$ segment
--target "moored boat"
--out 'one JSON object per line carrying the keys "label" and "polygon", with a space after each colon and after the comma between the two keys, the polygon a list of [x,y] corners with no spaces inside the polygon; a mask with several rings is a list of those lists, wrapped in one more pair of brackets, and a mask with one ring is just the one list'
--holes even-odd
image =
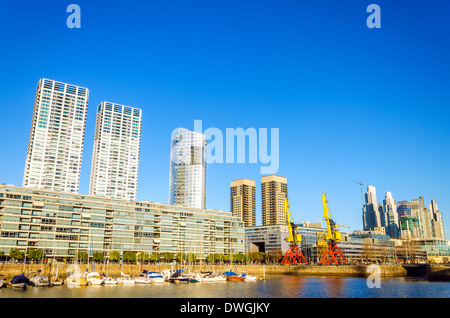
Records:
{"label": "moored boat", "polygon": [[148,272],[147,274],[149,279],[154,283],[164,283],[165,281],[163,275],[157,272]]}
{"label": "moored boat", "polygon": [[6,287],[6,281],[3,275],[0,275],[0,288]]}
{"label": "moored boat", "polygon": [[118,283],[117,280],[111,277],[107,277],[105,278],[104,279],[104,285],[116,285]]}
{"label": "moored boat", "polygon": [[67,286],[67,287],[71,288],[72,287],[81,287],[86,286],[88,285],[88,281],[86,277],[85,273],[83,273],[75,272],[68,276],[65,281]]}
{"label": "moored boat", "polygon": [[229,275],[231,276],[226,276],[226,280],[229,281],[243,281],[247,278],[245,276]]}
{"label": "moored boat", "polygon": [[147,273],[142,273],[138,275],[140,276],[135,277],[135,283],[138,284],[148,284],[152,283],[151,279],[149,277],[148,279]]}
{"label": "moored boat", "polygon": [[13,277],[11,281],[9,283],[12,288],[23,289],[25,289],[29,283],[30,283],[28,278],[22,273],[21,275],[17,275]]}
{"label": "moored boat", "polygon": [[50,284],[48,276],[42,275],[41,274],[33,276],[30,280],[35,287],[48,287]]}
{"label": "moored boat", "polygon": [[117,282],[121,284],[127,285],[131,285],[135,284],[135,279],[133,279],[130,275],[124,274],[122,271],[121,273],[121,277],[117,279]]}
{"label": "moored boat", "polygon": [[102,285],[104,282],[104,280],[102,276],[97,272],[90,272],[86,274],[86,278],[89,284],[92,285]]}
{"label": "moored boat", "polygon": [[182,284],[189,283],[189,278],[185,277],[184,278],[181,270],[177,270],[170,278],[169,281],[176,284]]}

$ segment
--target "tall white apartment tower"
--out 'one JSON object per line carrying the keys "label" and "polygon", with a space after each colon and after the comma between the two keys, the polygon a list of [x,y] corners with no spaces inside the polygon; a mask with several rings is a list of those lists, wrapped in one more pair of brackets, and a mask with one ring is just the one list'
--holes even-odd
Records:
{"label": "tall white apartment tower", "polygon": [[87,110],[89,94],[89,89],[44,78],[39,80],[37,87],[27,153],[23,183],[24,187],[77,193],[79,189],[79,184],[85,128]]}
{"label": "tall white apartment tower", "polygon": [[197,132],[193,132],[183,128],[178,128],[172,133],[170,159],[169,196],[169,204],[200,208],[206,208],[206,139],[205,135]]}
{"label": "tall white apartment tower", "polygon": [[363,220],[364,224],[364,230],[373,230],[378,227],[385,227],[385,218],[382,218],[383,209],[382,205],[377,203],[376,192],[376,188],[373,186],[368,186],[367,191],[365,195],[365,200]]}
{"label": "tall white apartment tower", "polygon": [[383,202],[384,217],[386,232],[391,238],[399,238],[399,222],[396,202],[393,198],[391,192],[386,192],[385,198]]}
{"label": "tall white apartment tower", "polygon": [[139,165],[142,113],[140,109],[108,102],[101,102],[97,108],[96,122],[91,171],[89,193],[91,195],[109,197],[134,201],[137,199],[138,171]]}

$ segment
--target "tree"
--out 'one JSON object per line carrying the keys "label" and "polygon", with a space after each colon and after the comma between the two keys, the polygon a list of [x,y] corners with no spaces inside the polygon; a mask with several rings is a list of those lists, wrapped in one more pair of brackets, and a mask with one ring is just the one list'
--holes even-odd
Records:
{"label": "tree", "polygon": [[182,262],[186,260],[187,259],[187,255],[183,253],[177,253],[175,257],[175,258],[178,262]]}
{"label": "tree", "polygon": [[81,251],[78,251],[76,256],[78,261],[84,261],[88,260],[88,255],[87,251],[83,250],[79,250]]}
{"label": "tree", "polygon": [[173,254],[169,252],[165,252],[164,254],[163,252],[163,259],[164,259],[168,262],[172,261],[174,259],[174,255]]}
{"label": "tree", "polygon": [[191,253],[187,255],[187,258],[188,262],[193,263],[195,263],[197,260],[197,255],[193,253]]}
{"label": "tree", "polygon": [[16,260],[20,260],[24,259],[24,252],[23,252],[16,248],[12,248],[9,253],[9,257],[14,259]]}
{"label": "tree", "polygon": [[119,262],[121,258],[120,252],[119,252],[115,250],[114,251],[110,251],[109,256],[109,260],[115,262]]}
{"label": "tree", "polygon": [[127,261],[127,263],[136,261],[136,253],[131,251],[128,251],[124,252],[123,256],[123,260],[126,261]]}
{"label": "tree", "polygon": [[146,261],[149,262],[150,258],[150,254],[146,252],[141,252],[141,259],[142,261]]}
{"label": "tree", "polygon": [[42,259],[43,253],[43,251],[38,249],[30,249],[28,253],[28,258],[35,261],[40,261],[38,260]]}
{"label": "tree", "polygon": [[97,252],[99,251],[95,252],[94,253],[93,255],[94,261],[102,261],[104,260],[104,256],[102,252]]}
{"label": "tree", "polygon": [[156,252],[153,252],[150,256],[150,261],[154,262],[158,262],[161,257],[161,254]]}

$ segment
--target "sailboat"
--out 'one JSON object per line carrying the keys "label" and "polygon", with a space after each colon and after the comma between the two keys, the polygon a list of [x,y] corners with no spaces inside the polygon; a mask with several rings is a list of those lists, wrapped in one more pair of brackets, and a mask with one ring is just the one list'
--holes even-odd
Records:
{"label": "sailboat", "polygon": [[12,288],[25,289],[29,283],[29,279],[26,277],[24,271],[21,275],[17,275],[13,277],[13,278],[9,283]]}
{"label": "sailboat", "polygon": [[[51,286],[61,286],[63,283],[63,281],[58,279],[58,275],[59,265],[57,262],[56,268],[56,272],[54,281],[52,278],[50,281]],[[52,265],[53,267],[53,264]]]}
{"label": "sailboat", "polygon": [[30,281],[34,286],[39,287],[48,287],[50,282],[48,276],[41,274],[41,270],[39,270],[35,273],[31,273],[36,275],[30,278]]}
{"label": "sailboat", "polygon": [[88,281],[86,278],[86,274],[85,272],[81,273],[78,264],[78,248],[75,257],[75,271],[70,274],[66,279],[66,284],[69,288],[86,286],[88,285]]}

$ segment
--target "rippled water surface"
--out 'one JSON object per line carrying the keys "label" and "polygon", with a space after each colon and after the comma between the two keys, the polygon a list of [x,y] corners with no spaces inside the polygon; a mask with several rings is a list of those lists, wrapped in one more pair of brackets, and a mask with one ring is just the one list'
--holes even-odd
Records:
{"label": "rippled water surface", "polygon": [[41,287],[29,287],[25,290],[19,290],[8,288],[0,290],[1,298],[92,298],[329,298],[450,298],[450,282],[430,282],[426,279],[416,278],[403,278],[381,279],[380,288],[368,288],[366,278],[324,277],[277,276],[274,277],[266,277],[266,280],[242,282],[226,282],[204,283],[176,284],[166,283],[162,284],[142,285],[90,286],[78,288],[70,288],[65,286],[45,288]]}

